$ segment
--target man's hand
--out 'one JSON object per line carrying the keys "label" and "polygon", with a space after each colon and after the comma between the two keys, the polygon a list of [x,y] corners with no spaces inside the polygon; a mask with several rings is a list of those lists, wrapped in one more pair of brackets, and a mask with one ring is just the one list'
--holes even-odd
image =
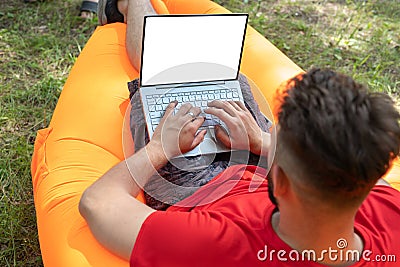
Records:
{"label": "man's hand", "polygon": [[229,148],[244,150],[248,150],[255,154],[260,155],[265,154],[270,144],[270,135],[262,131],[250,112],[241,101],[223,101],[215,100],[208,104],[209,108],[205,109],[206,113],[214,115],[223,121],[229,129],[229,136],[222,127],[216,126],[215,131],[216,136],[223,144]]}
{"label": "man's hand", "polygon": [[206,131],[205,129],[197,133],[198,129],[204,122],[204,117],[198,117],[201,111],[200,108],[194,107],[188,103],[183,104],[175,115],[172,115],[177,102],[171,102],[168,106],[163,117],[155,130],[152,138],[150,142],[158,144],[163,150],[167,158],[170,159],[182,153],[186,153],[194,148],[203,141]]}

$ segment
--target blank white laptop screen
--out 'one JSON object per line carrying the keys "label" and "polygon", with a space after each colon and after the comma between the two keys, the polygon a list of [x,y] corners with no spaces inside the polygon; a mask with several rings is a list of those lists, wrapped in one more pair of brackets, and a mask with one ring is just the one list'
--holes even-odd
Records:
{"label": "blank white laptop screen", "polygon": [[141,76],[141,86],[209,81],[231,80],[236,79],[238,74],[247,20],[247,14],[220,14],[216,15],[177,15],[155,16],[146,16],[145,19],[142,49]]}

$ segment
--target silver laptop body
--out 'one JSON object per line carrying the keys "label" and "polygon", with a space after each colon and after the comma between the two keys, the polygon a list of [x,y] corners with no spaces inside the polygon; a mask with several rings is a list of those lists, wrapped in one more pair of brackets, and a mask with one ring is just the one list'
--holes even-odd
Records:
{"label": "silver laptop body", "polygon": [[[207,108],[207,103],[215,99],[224,100],[244,101],[238,80],[241,57],[248,18],[248,14],[210,14],[208,15],[157,15],[145,16],[144,23],[142,46],[142,54],[140,76],[140,91],[149,137],[151,138],[168,104],[174,100],[178,101],[177,111],[181,104],[188,102],[202,109]],[[193,150],[180,156],[193,156],[230,151],[222,144],[216,140],[214,132],[214,125],[219,124],[226,129],[224,123],[214,116],[202,113],[206,120],[200,129],[206,129],[207,133],[203,142]]]}

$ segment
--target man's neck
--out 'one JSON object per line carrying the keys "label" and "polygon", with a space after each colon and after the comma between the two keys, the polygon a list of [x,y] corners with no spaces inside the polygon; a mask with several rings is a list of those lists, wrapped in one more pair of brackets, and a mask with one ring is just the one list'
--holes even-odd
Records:
{"label": "man's neck", "polygon": [[[340,260],[339,251],[343,249],[343,255],[346,255],[346,251],[353,250],[357,250],[360,254],[363,249],[363,241],[354,231],[354,216],[330,216],[330,219],[326,216],[305,216],[299,212],[292,209],[291,212],[275,212],[272,217],[271,221],[273,229],[282,240],[292,248],[300,252],[306,250],[313,250],[316,254],[316,261],[323,264],[335,266],[347,266],[355,263],[344,259]],[[323,250],[333,251],[332,256]],[[339,257],[338,259],[333,258],[335,255]],[[335,254],[334,250],[338,251]]]}

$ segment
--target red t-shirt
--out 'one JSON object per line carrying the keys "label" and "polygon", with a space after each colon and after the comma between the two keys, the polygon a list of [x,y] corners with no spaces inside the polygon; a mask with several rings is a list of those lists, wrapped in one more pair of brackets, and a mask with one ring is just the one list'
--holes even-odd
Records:
{"label": "red t-shirt", "polygon": [[[268,191],[265,170],[252,166],[238,165],[229,168],[193,195],[176,206],[171,207],[166,211],[158,211],[151,214],[145,221],[140,231],[131,256],[131,266],[136,267],[142,266],[149,267],[153,266],[170,267],[188,266],[193,267],[198,266],[217,267],[232,266],[266,266],[270,267],[281,266],[324,266],[310,261],[291,261],[298,256],[301,260],[301,255],[294,254],[292,249],[277,236],[271,225],[271,217],[275,208],[268,198]],[[364,242],[364,251],[368,251],[355,266],[400,266],[400,192],[387,186],[375,186],[357,213],[355,223],[355,230],[362,238]],[[271,254],[272,249],[276,252]]]}

